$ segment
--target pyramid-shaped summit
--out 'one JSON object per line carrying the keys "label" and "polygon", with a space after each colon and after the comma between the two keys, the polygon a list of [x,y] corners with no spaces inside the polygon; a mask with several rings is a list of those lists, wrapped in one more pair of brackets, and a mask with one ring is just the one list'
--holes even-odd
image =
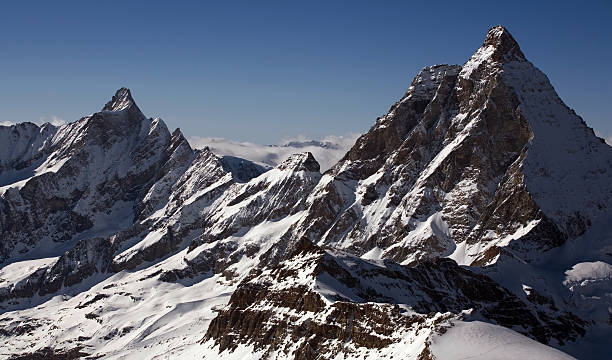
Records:
{"label": "pyramid-shaped summit", "polygon": [[115,92],[110,101],[105,104],[101,111],[102,113],[106,112],[119,113],[114,115],[127,116],[127,118],[137,121],[142,120],[146,118],[137,105],[132,96],[130,89],[123,87]]}
{"label": "pyramid-shaped summit", "polygon": [[495,50],[492,55],[495,60],[507,62],[508,61],[522,61],[526,60],[524,55],[520,49],[519,45],[507,29],[501,25],[499,25],[490,29],[487,34],[486,38],[481,47],[491,47]]}
{"label": "pyramid-shaped summit", "polygon": [[586,232],[592,223],[608,220],[612,194],[612,148],[602,143],[577,115],[561,101],[544,74],[527,61],[517,42],[503,26],[497,26],[489,30],[483,44],[462,67],[441,65],[425,68],[415,79],[406,95],[364,135],[338,164],[330,170],[325,183],[318,186],[306,221],[294,233],[296,240],[306,235],[328,246],[345,248],[357,254],[391,259],[410,265],[432,258],[449,256],[466,265],[487,265],[510,253],[523,261],[536,260],[538,252],[555,248]]}
{"label": "pyramid-shaped summit", "polygon": [[110,101],[105,104],[102,111],[114,111],[112,112],[122,111],[133,107],[137,107],[135,102],[132,97],[130,89],[123,87],[118,89],[112,97]]}

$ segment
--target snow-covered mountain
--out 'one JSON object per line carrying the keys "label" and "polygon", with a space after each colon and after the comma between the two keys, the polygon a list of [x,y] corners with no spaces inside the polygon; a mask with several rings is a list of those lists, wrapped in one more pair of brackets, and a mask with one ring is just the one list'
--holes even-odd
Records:
{"label": "snow-covered mountain", "polygon": [[285,148],[298,151],[267,167],[231,154],[218,155],[212,145],[195,151],[178,129],[171,133],[162,120],[145,118],[127,89],[121,88],[101,111],[61,126],[24,123],[0,128],[0,357],[11,359],[99,357],[113,359],[211,358],[230,359],[433,359],[478,358],[484,359],[604,357],[611,352],[612,316],[612,150],[558,97],[545,75],[530,63],[508,31],[500,26],[490,29],[483,44],[464,65],[436,65],[422,69],[402,98],[325,173],[308,148],[344,151],[331,143],[291,142]]}

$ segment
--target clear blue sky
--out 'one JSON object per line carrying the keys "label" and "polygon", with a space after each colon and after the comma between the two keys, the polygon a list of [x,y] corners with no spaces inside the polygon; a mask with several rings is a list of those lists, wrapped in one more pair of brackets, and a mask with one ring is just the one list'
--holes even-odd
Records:
{"label": "clear blue sky", "polygon": [[423,66],[441,63],[463,63],[480,46],[488,29],[497,24],[505,25],[518,41],[527,57],[548,75],[561,97],[592,126],[606,135],[612,135],[611,101],[612,97],[612,1],[524,1],[448,2],[434,1],[375,2],[341,1],[262,2],[115,1],[41,2],[21,1],[3,2],[0,11],[0,121],[37,121],[55,116],[70,121],[100,109],[118,87],[130,87],[137,102],[147,116],[161,116],[171,128],[180,127],[187,136],[218,136],[243,141],[274,143],[285,137],[301,134],[311,137],[364,131],[404,93],[412,78]]}

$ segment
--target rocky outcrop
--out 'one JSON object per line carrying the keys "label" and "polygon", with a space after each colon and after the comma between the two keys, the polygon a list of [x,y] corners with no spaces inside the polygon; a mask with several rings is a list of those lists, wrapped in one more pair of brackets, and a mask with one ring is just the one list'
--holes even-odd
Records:
{"label": "rocky outcrop", "polygon": [[25,276],[22,280],[7,287],[0,288],[0,301],[5,301],[16,298],[31,298],[37,295],[41,297],[50,294],[54,294],[65,288],[71,287],[96,274],[105,274],[108,268],[113,251],[112,246],[108,240],[104,238],[94,238],[81,241],[50,265],[38,269],[32,273]]}
{"label": "rocky outcrop", "polygon": [[43,163],[53,149],[52,139],[59,129],[47,122],[41,126],[28,122],[7,126],[0,126],[0,171],[2,174],[0,182],[0,187],[25,179],[31,175],[34,165],[38,166]]}
{"label": "rocky outcrop", "polygon": [[254,350],[264,349],[266,354],[279,351],[287,352],[298,342],[295,358],[300,359],[305,347],[312,358],[334,355],[332,341],[353,342],[355,347],[382,348],[400,340],[393,336],[399,328],[406,327],[406,331],[416,323],[424,327],[428,318],[434,318],[434,314],[447,314],[437,319],[484,319],[503,326],[516,329],[544,343],[574,340],[585,334],[586,322],[569,313],[560,311],[548,302],[526,303],[487,276],[460,267],[451,259],[438,259],[424,262],[414,267],[401,266],[389,260],[382,263],[369,262],[340,252],[323,250],[303,240],[296,254],[274,268],[265,267],[252,272],[237,288],[226,307],[221,310],[208,328],[204,341],[211,340],[219,347],[219,351],[232,350],[240,344],[253,346]]}

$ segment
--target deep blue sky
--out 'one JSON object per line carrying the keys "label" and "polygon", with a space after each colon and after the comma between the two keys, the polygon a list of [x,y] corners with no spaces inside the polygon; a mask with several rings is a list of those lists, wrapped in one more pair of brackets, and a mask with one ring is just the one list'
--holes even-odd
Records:
{"label": "deep blue sky", "polygon": [[441,63],[464,63],[481,44],[488,29],[496,24],[504,24],[518,41],[527,57],[548,75],[561,97],[592,126],[606,135],[612,135],[611,103],[612,99],[612,6],[609,1],[490,1],[467,4],[434,0],[419,2],[304,1],[224,3],[149,1],[3,2],[0,11],[0,121],[38,121],[55,116],[70,121],[100,109],[118,87],[130,87],[136,100],[146,116],[161,116],[171,128],[180,127],[187,136],[218,136],[236,140],[269,143],[300,134],[312,137],[364,131],[404,93],[412,78],[423,66]]}

